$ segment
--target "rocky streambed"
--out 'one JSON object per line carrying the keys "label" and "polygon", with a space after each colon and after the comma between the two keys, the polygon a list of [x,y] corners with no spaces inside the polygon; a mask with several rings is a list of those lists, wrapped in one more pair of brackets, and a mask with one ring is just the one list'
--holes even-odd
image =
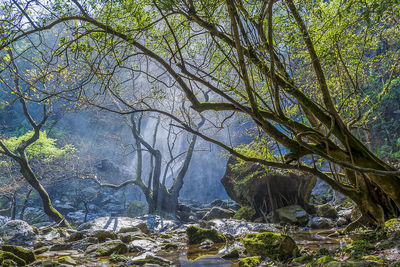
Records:
{"label": "rocky streambed", "polygon": [[231,219],[217,219],[197,224],[183,224],[176,220],[166,219],[156,215],[147,215],[138,218],[120,217],[101,217],[81,225],[75,229],[65,229],[46,226],[36,228],[21,220],[1,220],[3,224],[0,228],[1,244],[0,260],[3,266],[25,265],[36,266],[144,266],[302,266],[400,266],[400,221],[395,219],[387,222],[385,227],[379,231],[360,229],[348,235],[341,235],[338,229],[312,230]]}

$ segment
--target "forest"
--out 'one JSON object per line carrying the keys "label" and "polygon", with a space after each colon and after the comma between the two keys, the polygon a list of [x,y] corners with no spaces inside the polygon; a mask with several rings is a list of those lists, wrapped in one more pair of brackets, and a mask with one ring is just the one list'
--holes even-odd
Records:
{"label": "forest", "polygon": [[0,0],[0,266],[296,266],[400,266],[400,0],[45,0]]}

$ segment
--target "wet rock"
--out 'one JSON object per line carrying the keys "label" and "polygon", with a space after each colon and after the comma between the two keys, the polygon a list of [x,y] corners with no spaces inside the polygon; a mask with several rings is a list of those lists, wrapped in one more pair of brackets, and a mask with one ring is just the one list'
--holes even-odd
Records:
{"label": "wet rock", "polygon": [[128,248],[126,244],[119,240],[112,240],[101,244],[98,244],[92,245],[87,248],[85,253],[90,257],[109,256],[113,254],[124,254],[128,252]]}
{"label": "wet rock", "polygon": [[169,266],[173,263],[170,261],[165,259],[154,255],[150,253],[145,253],[141,255],[133,258],[126,264],[131,265],[140,266],[147,265],[160,266],[158,265],[165,266]]}
{"label": "wet rock", "polygon": [[[307,203],[316,181],[315,176],[300,174],[300,173],[284,171],[280,174],[266,172],[264,167],[259,164],[246,162],[240,163],[232,156],[228,161],[226,171],[221,181],[226,191],[230,198],[242,206],[250,206],[254,207],[256,211],[265,209],[265,205],[271,207],[270,199],[279,204],[275,208],[279,208],[290,205],[299,205],[303,207]],[[268,186],[272,189],[271,196],[268,195]],[[269,208],[266,213],[272,212]],[[240,164],[239,168],[234,166]]]}
{"label": "wet rock", "polygon": [[227,259],[236,259],[240,257],[244,250],[244,248],[238,247],[233,247],[230,251],[222,256],[222,258]]}
{"label": "wet rock", "polygon": [[76,262],[72,257],[68,256],[64,256],[57,259],[58,263],[63,264],[72,265],[76,265]]}
{"label": "wet rock", "polygon": [[22,259],[28,264],[33,262],[35,261],[35,257],[33,251],[31,250],[25,249],[21,247],[17,246],[7,245],[2,245],[1,247],[2,251],[4,251],[12,253]]}
{"label": "wet rock", "polygon": [[273,232],[278,230],[271,224],[246,222],[241,220],[229,219],[221,219],[219,220],[214,220],[207,222],[206,226],[209,228],[214,229],[223,234],[226,235],[240,236],[248,233],[262,230],[265,231],[271,231]]}
{"label": "wet rock", "polygon": [[253,233],[247,234],[244,239],[243,244],[248,254],[252,256],[258,256],[274,258],[287,258],[292,257],[297,248],[295,241],[290,237],[286,235],[279,234],[271,232],[264,232],[262,233]]}
{"label": "wet rock", "polygon": [[314,229],[329,229],[333,227],[334,225],[334,224],[332,220],[328,218],[318,217],[313,217],[311,221],[310,227]]}
{"label": "wet rock", "polygon": [[37,240],[36,232],[33,227],[26,222],[21,220],[13,220],[8,222],[0,227],[0,236],[2,236],[4,243],[11,244],[11,245],[30,246]]}
{"label": "wet rock", "polygon": [[10,252],[4,251],[5,252],[0,252],[0,262],[2,266],[16,266],[14,265],[21,266],[25,266],[26,264],[26,262],[22,259],[14,254]]}
{"label": "wet rock", "polygon": [[226,241],[226,237],[214,229],[204,229],[197,227],[193,226],[189,226],[186,230],[186,231],[188,238],[188,243],[191,244],[199,244],[205,240],[208,239],[214,242],[215,243],[222,243]]}
{"label": "wet rock", "polygon": [[144,239],[145,240],[136,240],[132,241],[129,245],[129,252],[154,252],[154,251],[157,247],[156,243],[152,241]]}
{"label": "wet rock", "polygon": [[259,256],[256,256],[252,257],[247,257],[239,260],[239,267],[252,267],[259,266],[259,265],[261,261],[261,257]]}
{"label": "wet rock", "polygon": [[217,219],[232,218],[235,214],[235,212],[233,210],[221,208],[221,207],[216,206],[206,213],[202,219],[208,221],[208,220]]}
{"label": "wet rock", "polygon": [[317,214],[319,217],[323,217],[332,219],[336,219],[338,217],[338,213],[335,208],[331,205],[327,203],[326,204],[317,206]]}
{"label": "wet rock", "polygon": [[309,216],[307,213],[301,206],[297,205],[293,205],[285,207],[276,210],[277,213],[281,222],[293,224],[297,224],[301,226],[305,226],[308,222]]}

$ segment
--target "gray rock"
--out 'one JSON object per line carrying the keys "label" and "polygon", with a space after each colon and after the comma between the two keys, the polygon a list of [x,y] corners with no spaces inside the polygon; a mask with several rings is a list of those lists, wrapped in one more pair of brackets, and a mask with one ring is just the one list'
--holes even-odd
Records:
{"label": "gray rock", "polygon": [[152,241],[148,240],[133,240],[129,245],[129,252],[154,252],[157,247],[156,243]]}
{"label": "gray rock", "polygon": [[141,255],[133,258],[128,262],[129,267],[130,266],[132,265],[136,266],[140,266],[144,265],[149,266],[171,266],[172,262],[163,258],[153,255],[155,254],[149,253],[145,253]]}
{"label": "gray rock", "polygon": [[234,216],[235,212],[232,210],[223,208],[218,206],[214,206],[213,208],[206,213],[202,219],[202,220],[206,220],[206,221],[214,219],[226,219],[231,218]]}
{"label": "gray rock", "polygon": [[281,222],[293,224],[297,224],[303,226],[307,224],[309,217],[307,213],[301,206],[297,205],[292,205],[277,209],[277,213]]}
{"label": "gray rock", "polygon": [[119,240],[110,240],[112,241],[103,242],[105,243],[91,245],[87,248],[85,252],[87,256],[91,257],[108,256],[112,255],[113,254],[124,254],[128,252],[128,248],[126,244]]}
{"label": "gray rock", "polygon": [[97,230],[105,230],[117,232],[124,228],[138,228],[144,233],[151,232],[155,232],[159,233],[164,232],[169,232],[173,231],[177,229],[181,226],[181,223],[175,220],[164,219],[157,215],[145,215],[143,216],[134,218],[126,217],[101,217],[80,225],[77,229],[79,231],[86,230],[90,232]]}
{"label": "gray rock", "polygon": [[348,220],[352,219],[351,218],[352,212],[352,208],[350,207],[351,208],[343,209],[338,211],[338,215],[339,217],[343,217],[347,219]]}
{"label": "gray rock", "polygon": [[250,232],[255,232],[261,230],[276,232],[277,230],[273,224],[259,223],[246,222],[241,220],[229,219],[218,219],[207,222],[206,226],[212,229],[214,229],[223,234],[229,234],[235,236],[241,236]]}
{"label": "gray rock", "polygon": [[8,222],[0,227],[0,236],[2,236],[4,243],[12,245],[27,246],[32,246],[35,241],[37,241],[37,234],[33,228],[27,222],[20,220],[13,220]]}
{"label": "gray rock", "polygon": [[316,229],[329,229],[333,227],[334,225],[333,221],[331,219],[322,217],[313,217],[311,223],[311,228]]}
{"label": "gray rock", "polygon": [[97,244],[98,241],[97,238],[91,237],[86,237],[86,238],[79,240],[76,241],[72,243],[71,248],[71,249],[80,251],[84,251],[90,246],[94,244]]}

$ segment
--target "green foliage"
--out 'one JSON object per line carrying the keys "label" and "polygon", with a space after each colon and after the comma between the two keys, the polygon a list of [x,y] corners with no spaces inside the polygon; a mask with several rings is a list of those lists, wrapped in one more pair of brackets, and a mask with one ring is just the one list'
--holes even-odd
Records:
{"label": "green foliage", "polygon": [[[36,142],[27,147],[26,152],[28,159],[37,159],[46,162],[62,158],[71,158],[76,150],[72,144],[68,144],[60,148],[56,147],[56,139],[54,139],[47,137],[47,133],[41,130],[39,138]],[[5,146],[11,151],[16,151],[19,146],[21,142],[25,142],[33,136],[34,131],[29,131],[22,136],[16,137],[11,137],[4,140]],[[2,161],[3,165],[7,162]]]}

